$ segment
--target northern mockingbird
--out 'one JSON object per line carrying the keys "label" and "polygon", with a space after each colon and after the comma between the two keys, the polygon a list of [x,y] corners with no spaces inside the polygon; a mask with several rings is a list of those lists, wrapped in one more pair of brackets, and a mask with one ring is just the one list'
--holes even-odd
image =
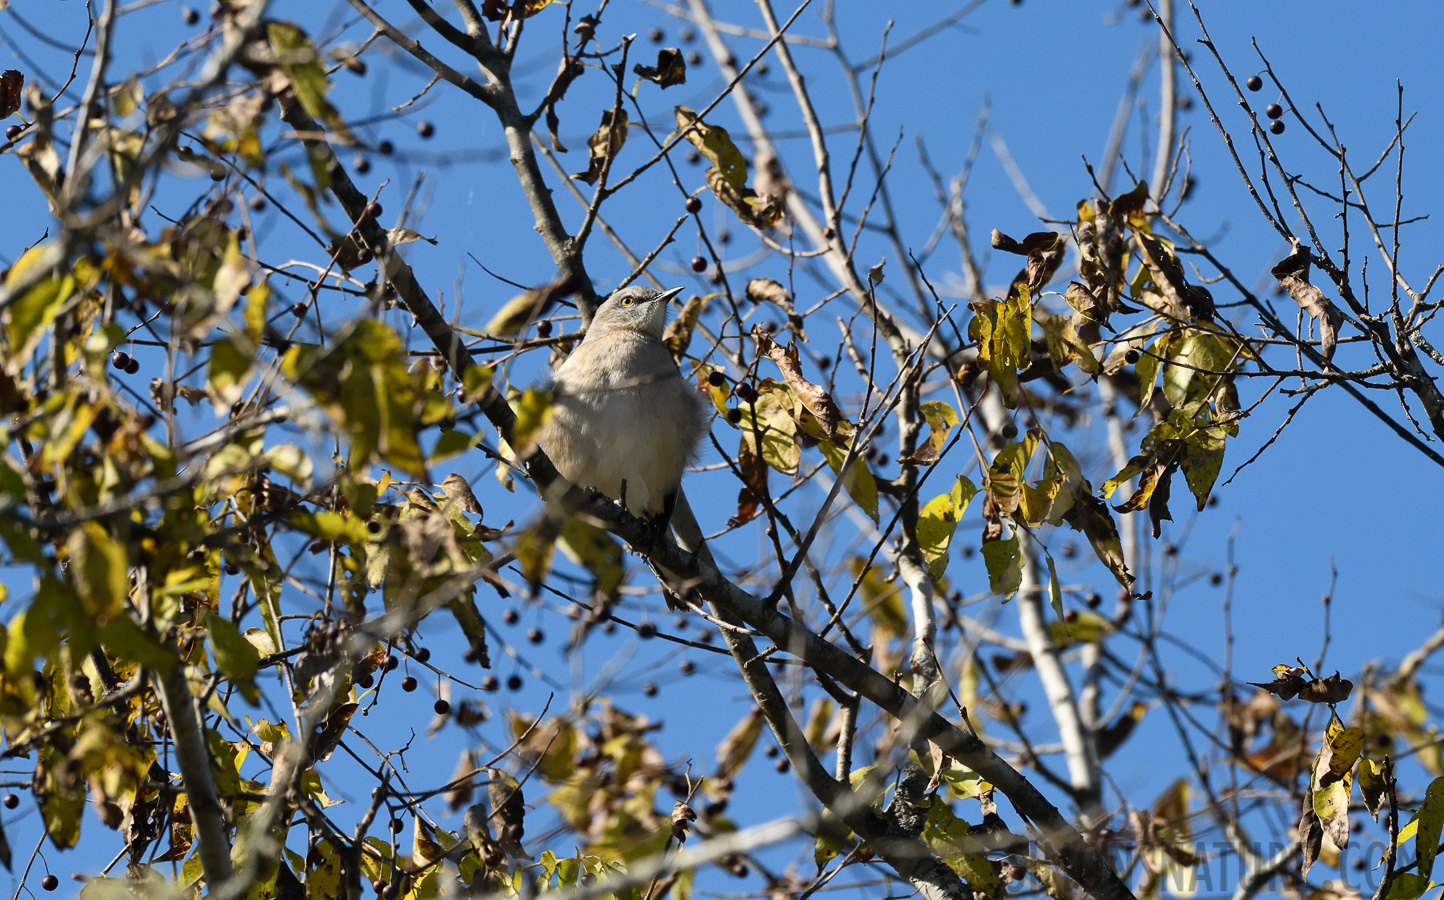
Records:
{"label": "northern mockingbird", "polygon": [[610,294],[597,310],[582,342],[553,373],[554,404],[552,415],[539,434],[538,442],[563,477],[582,488],[592,488],[624,505],[633,515],[646,517],[663,530],[670,518],[684,470],[709,427],[707,407],[701,395],[684,379],[662,339],[668,300],[681,293],[682,287],[660,292],[632,285]]}

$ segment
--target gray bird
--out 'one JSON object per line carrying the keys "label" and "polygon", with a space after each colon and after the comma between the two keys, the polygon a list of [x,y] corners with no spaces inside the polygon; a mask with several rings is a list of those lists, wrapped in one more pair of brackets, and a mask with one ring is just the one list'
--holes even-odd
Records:
{"label": "gray bird", "polygon": [[646,517],[663,530],[669,520],[683,473],[709,428],[708,408],[702,396],[684,379],[662,339],[668,301],[682,291],[682,287],[659,292],[646,287],[632,286],[613,292],[599,307],[583,340],[553,374],[554,408],[537,441],[563,477],[572,483],[622,502],[633,515]]}

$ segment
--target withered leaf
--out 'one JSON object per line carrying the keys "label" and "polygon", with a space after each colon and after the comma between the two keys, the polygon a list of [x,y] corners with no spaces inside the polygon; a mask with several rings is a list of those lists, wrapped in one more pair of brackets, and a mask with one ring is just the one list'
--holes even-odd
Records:
{"label": "withered leaf", "polygon": [[697,814],[689,805],[681,801],[676,801],[671,816],[671,835],[680,844],[686,841],[688,834],[687,829],[689,824],[697,819]]}
{"label": "withered leaf", "polygon": [[767,493],[768,466],[761,456],[753,451],[751,443],[744,438],[741,442],[737,457],[737,466],[743,485],[739,492],[737,502],[738,506],[736,514],[729,519],[729,527],[737,527],[754,519],[761,511],[761,499]]}
{"label": "withered leaf", "polygon": [[1318,858],[1322,848],[1323,827],[1318,815],[1314,812],[1312,804],[1307,804],[1304,809],[1298,827],[1299,839],[1302,846],[1302,860],[1301,875],[1306,877],[1311,867]]}
{"label": "withered leaf", "polygon": [[519,333],[533,321],[544,314],[556,300],[570,292],[571,284],[568,278],[560,278],[548,284],[512,298],[493,316],[483,329],[488,333],[500,336],[510,336]]}
{"label": "withered leaf", "polygon": [[0,118],[7,118],[19,111],[21,105],[24,76],[19,70],[5,70],[0,76]]}
{"label": "withered leaf", "polygon": [[1337,332],[1344,319],[1344,313],[1325,297],[1321,289],[1309,282],[1309,271],[1312,259],[1310,249],[1294,238],[1292,252],[1271,269],[1271,273],[1302,309],[1318,321],[1321,341],[1321,350],[1326,361],[1331,361],[1336,348]]}
{"label": "withered leaf", "polygon": [[1304,668],[1279,665],[1274,667],[1275,681],[1268,683],[1249,683],[1288,701],[1296,696],[1308,702],[1334,704],[1341,703],[1351,695],[1353,684],[1350,680],[1342,679],[1338,671],[1326,678],[1307,678],[1308,672]]}
{"label": "withered leaf", "polygon": [[1031,233],[1020,242],[995,229],[991,233],[992,246],[996,249],[1027,256],[1027,265],[1013,279],[1010,294],[1021,284],[1025,284],[1034,291],[1048,281],[1062,262],[1066,248],[1066,238],[1062,235],[1052,231]]}
{"label": "withered leaf", "polygon": [[625,109],[614,108],[604,110],[598,130],[587,140],[590,150],[589,167],[586,172],[573,174],[571,178],[593,185],[598,181],[608,161],[616,156],[627,139],[629,122],[628,115]]}
{"label": "withered leaf", "polygon": [[646,80],[657,83],[663,89],[686,82],[686,66],[680,48],[661,48],[658,52],[657,66],[653,67],[638,64],[634,66],[634,73]]}
{"label": "withered leaf", "polygon": [[758,303],[765,301],[774,303],[785,308],[789,304],[791,299],[785,287],[775,280],[764,278],[752,278],[747,283],[745,291],[747,298]]}
{"label": "withered leaf", "polygon": [[795,344],[790,342],[785,349],[759,330],[753,332],[762,353],[777,364],[787,383],[791,387],[808,411],[814,415],[828,436],[835,439],[839,426],[847,421],[830,395],[820,386],[808,381],[801,372],[800,356]]}

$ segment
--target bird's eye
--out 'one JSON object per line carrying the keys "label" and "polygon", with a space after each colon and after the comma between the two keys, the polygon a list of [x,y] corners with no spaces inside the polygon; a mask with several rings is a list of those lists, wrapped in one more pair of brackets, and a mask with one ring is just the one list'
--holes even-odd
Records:
{"label": "bird's eye", "polygon": [[624,307],[628,307],[633,305],[633,299],[629,297],[628,298],[624,298],[620,301],[620,305]]}

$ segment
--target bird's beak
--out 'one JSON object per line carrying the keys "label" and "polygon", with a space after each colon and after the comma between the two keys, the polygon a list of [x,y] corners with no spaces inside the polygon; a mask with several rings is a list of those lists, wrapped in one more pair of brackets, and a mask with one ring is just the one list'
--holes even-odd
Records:
{"label": "bird's beak", "polygon": [[677,296],[686,288],[682,287],[676,287],[661,292],[652,298],[655,302],[665,303]]}

